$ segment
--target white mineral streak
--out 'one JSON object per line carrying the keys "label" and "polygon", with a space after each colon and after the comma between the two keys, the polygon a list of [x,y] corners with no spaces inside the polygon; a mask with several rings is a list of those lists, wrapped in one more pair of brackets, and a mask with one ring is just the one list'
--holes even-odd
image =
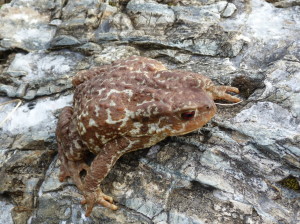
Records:
{"label": "white mineral streak", "polygon": [[[31,128],[36,127],[43,124],[46,126],[55,124],[55,118],[53,112],[69,104],[72,100],[72,96],[70,95],[68,96],[62,97],[56,100],[51,100],[48,98],[43,100],[39,100],[35,106],[35,108],[31,110],[28,107],[28,103],[25,104],[19,107],[11,117],[12,118],[3,125],[3,130],[12,134],[17,134],[29,132]],[[0,120],[4,119],[6,113],[0,113]]]}
{"label": "white mineral streak", "polygon": [[14,205],[12,204],[10,204],[5,201],[2,201],[0,198],[0,223],[7,224],[12,224],[14,223],[11,215],[11,210],[13,209]]}
{"label": "white mineral streak", "polygon": [[25,82],[29,82],[33,80],[46,78],[50,73],[57,76],[66,76],[71,69],[75,64],[75,63],[72,59],[67,57],[63,55],[45,55],[33,53],[25,54],[18,53],[9,67],[7,71],[8,73],[15,72],[20,72],[25,75],[23,79]]}
{"label": "white mineral streak", "polygon": [[[257,143],[263,145],[271,145],[276,144],[277,141],[288,139],[293,140],[300,136],[300,125],[297,121],[289,111],[274,103],[270,102],[260,102],[248,109],[241,111],[233,120],[233,126],[245,134],[254,138]],[[293,152],[300,157],[300,152],[299,148]]]}
{"label": "white mineral streak", "polygon": [[[42,14],[35,10],[29,7],[10,7],[9,5],[5,5],[0,13],[0,39],[4,38],[3,39],[8,46],[13,46],[31,50],[42,49],[46,49],[51,41],[55,34],[56,29],[52,26],[47,25],[50,19],[48,15]],[[6,31],[9,30],[9,32]]]}
{"label": "white mineral streak", "polygon": [[300,29],[300,14],[295,13],[291,12],[295,9],[289,8],[286,9],[278,8],[264,0],[252,0],[245,3],[246,12],[239,14],[236,18],[225,20],[222,24],[226,29],[231,30],[240,30],[246,37],[250,37],[250,39],[256,38],[265,41],[272,39],[284,39],[288,36],[299,35]]}

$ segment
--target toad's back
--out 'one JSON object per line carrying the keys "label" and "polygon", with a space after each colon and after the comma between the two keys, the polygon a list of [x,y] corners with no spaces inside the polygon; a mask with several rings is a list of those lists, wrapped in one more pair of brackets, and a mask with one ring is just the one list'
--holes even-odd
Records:
{"label": "toad's back", "polygon": [[[212,81],[198,74],[182,71],[169,71],[156,61],[151,64],[147,58],[145,61],[140,60],[134,61],[129,67],[128,63],[132,60],[121,61],[111,66],[106,66],[101,70],[97,70],[97,75],[90,76],[89,79],[78,85],[75,92],[74,101],[74,108],[78,122],[78,129],[83,140],[91,142],[98,146],[103,144],[118,136],[147,136],[152,135],[164,130],[167,133],[159,133],[165,136],[170,135],[169,117],[180,111],[193,107],[198,107],[204,104],[213,104],[211,99],[201,89]],[[90,71],[81,75],[89,76]]]}

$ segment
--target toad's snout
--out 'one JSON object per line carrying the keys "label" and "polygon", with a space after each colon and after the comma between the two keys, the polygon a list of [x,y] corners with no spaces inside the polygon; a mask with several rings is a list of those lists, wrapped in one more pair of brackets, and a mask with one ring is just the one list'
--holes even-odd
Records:
{"label": "toad's snout", "polygon": [[202,98],[202,101],[199,107],[198,108],[199,111],[202,112],[211,112],[215,113],[217,109],[215,104],[213,100],[209,97],[205,97],[207,98]]}

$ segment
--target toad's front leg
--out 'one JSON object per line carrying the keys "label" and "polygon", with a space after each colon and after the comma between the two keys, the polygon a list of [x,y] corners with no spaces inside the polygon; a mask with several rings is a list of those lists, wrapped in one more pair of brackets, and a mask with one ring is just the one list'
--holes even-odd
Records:
{"label": "toad's front leg", "polygon": [[131,138],[120,137],[116,139],[112,140],[104,145],[101,150],[98,154],[93,161],[87,174],[84,180],[84,187],[83,191],[85,199],[82,202],[82,204],[87,204],[86,216],[90,215],[95,204],[100,204],[113,210],[117,210],[117,206],[112,203],[113,199],[105,194],[101,191],[100,186],[101,181],[105,178],[112,167],[115,163],[124,153],[142,148],[143,148],[143,142],[147,141],[149,137]]}
{"label": "toad's front leg", "polygon": [[[89,206],[86,213],[87,217],[90,214],[95,203],[98,203],[114,210],[118,207],[112,204],[113,200],[112,198],[103,194],[99,186],[99,184],[109,171],[111,167],[119,157],[119,150],[126,147],[129,144],[122,140],[115,140],[105,145],[102,151],[94,160],[90,168],[85,162],[88,150],[86,145],[84,145],[78,133],[75,119],[72,107],[65,107],[62,111],[59,118],[56,131],[58,146],[59,158],[61,162],[59,180],[64,181],[67,177],[71,177],[78,189],[84,193],[85,199],[83,202]],[[82,181],[81,172],[86,171],[86,178]]]}
{"label": "toad's front leg", "polygon": [[230,86],[211,86],[206,89],[210,94],[212,96],[213,100],[227,100],[227,101],[236,103],[242,101],[239,98],[229,94],[227,94],[231,92],[234,93],[239,93],[239,92],[238,88]]}

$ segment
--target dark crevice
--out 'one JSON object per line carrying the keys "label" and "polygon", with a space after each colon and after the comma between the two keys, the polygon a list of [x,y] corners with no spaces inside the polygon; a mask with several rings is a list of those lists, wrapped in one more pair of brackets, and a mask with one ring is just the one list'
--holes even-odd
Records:
{"label": "dark crevice", "polygon": [[[170,50],[182,50],[182,49],[175,47],[168,46],[163,44],[150,42],[142,42],[144,41],[138,42],[138,40],[134,40],[136,41],[132,41],[132,43],[130,45],[134,47],[140,51],[142,52],[146,52],[150,50],[165,50],[163,49]],[[186,52],[188,52],[187,50]]]}
{"label": "dark crevice", "polygon": [[4,60],[6,60],[10,57],[8,56],[14,53],[20,53],[27,54],[30,52],[24,49],[20,48],[15,47],[17,48],[8,49],[3,51],[0,51],[0,64],[2,64],[2,60],[3,61],[7,62]]}
{"label": "dark crevice", "polygon": [[261,79],[257,79],[249,77],[245,75],[240,75],[242,76],[235,77],[232,82],[231,85],[238,88],[240,92],[239,95],[247,99],[249,96],[253,94],[256,89],[264,88],[265,86],[262,81]]}
{"label": "dark crevice", "polygon": [[[96,156],[96,155],[89,151],[86,151],[85,155],[84,158],[85,156],[84,162],[89,166],[91,166],[92,163]],[[80,173],[80,175],[84,175],[86,173],[82,172],[84,173]]]}
{"label": "dark crevice", "polygon": [[191,190],[203,190],[207,191],[212,192],[215,190],[218,190],[218,188],[216,188],[210,185],[204,184],[198,181],[193,180],[192,182],[191,180]]}
{"label": "dark crevice", "polygon": [[12,199],[11,196],[9,192],[4,191],[3,193],[2,191],[0,195],[1,199],[1,200],[10,201],[11,203]]}
{"label": "dark crevice", "polygon": [[6,50],[8,51],[0,51],[0,65],[6,64],[9,58],[9,54],[10,55],[15,52],[11,50]]}
{"label": "dark crevice", "polygon": [[82,182],[83,182],[87,174],[87,171],[83,169],[83,170],[80,171],[79,175]]}
{"label": "dark crevice", "polygon": [[68,0],[64,0],[62,6],[63,9],[68,3]]}

